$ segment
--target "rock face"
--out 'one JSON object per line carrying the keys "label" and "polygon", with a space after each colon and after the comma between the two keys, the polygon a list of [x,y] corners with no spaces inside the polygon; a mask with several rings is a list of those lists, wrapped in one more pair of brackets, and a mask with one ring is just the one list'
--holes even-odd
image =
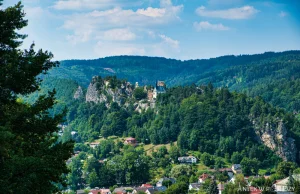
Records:
{"label": "rock face", "polygon": [[296,145],[295,144],[295,140],[292,138],[287,136],[287,130],[282,120],[281,120],[274,123],[265,123],[262,128],[257,121],[253,121],[253,123],[255,127],[255,132],[259,140],[262,143],[272,150],[280,157],[284,160],[287,161],[296,161],[297,151]]}
{"label": "rock face", "polygon": [[77,100],[78,99],[82,99],[84,96],[83,90],[82,90],[81,86],[79,86],[76,91],[73,98]]}
{"label": "rock face", "polygon": [[[100,103],[105,102],[108,107],[110,103],[111,102],[115,102],[119,104],[120,105],[124,105],[126,101],[127,98],[131,98],[132,96],[133,91],[132,87],[130,83],[125,81],[119,81],[118,79],[117,83],[114,83],[117,81],[115,80],[107,80],[100,78],[102,77],[94,76],[87,90],[86,98],[86,102],[91,102]],[[118,84],[113,86],[111,85],[115,84]]]}
{"label": "rock face", "polygon": [[[110,107],[111,103],[114,102],[118,103],[119,106],[128,107],[132,105],[136,112],[141,112],[150,108],[155,108],[155,100],[153,97],[153,87],[149,86],[144,86],[144,92],[148,95],[146,95],[145,99],[139,100],[135,99],[134,92],[138,84],[135,86],[128,82],[124,80],[119,80],[114,77],[110,77],[102,78],[99,76],[93,76],[92,80],[87,89],[85,97],[85,101],[88,102],[101,103],[105,103],[106,107]],[[81,87],[78,88],[74,95],[74,98],[77,99],[81,98],[83,95],[83,91]]]}
{"label": "rock face", "polygon": [[102,85],[101,84],[97,77],[93,77],[93,78],[87,90],[86,97],[86,102],[91,102],[100,103],[105,102],[107,101],[107,97],[103,94],[99,92]]}
{"label": "rock face", "polygon": [[153,108],[151,109],[155,108],[155,101],[148,101],[143,100],[139,101],[134,104],[135,110],[136,111],[140,113],[144,110],[148,110],[149,108]]}

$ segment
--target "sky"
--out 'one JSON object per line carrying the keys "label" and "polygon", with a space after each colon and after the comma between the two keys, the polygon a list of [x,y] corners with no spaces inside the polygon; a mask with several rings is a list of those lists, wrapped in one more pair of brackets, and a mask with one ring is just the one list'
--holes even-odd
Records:
{"label": "sky", "polygon": [[[125,55],[157,56],[182,60],[210,58],[226,55],[252,54],[270,51],[300,50],[300,4],[298,0],[177,0],[22,0],[28,22],[28,26],[20,31],[28,35],[21,48],[28,48],[34,42],[37,49],[50,50],[54,55],[56,60],[75,59],[94,59],[108,56]],[[2,8],[16,4],[17,0],[4,0]]]}

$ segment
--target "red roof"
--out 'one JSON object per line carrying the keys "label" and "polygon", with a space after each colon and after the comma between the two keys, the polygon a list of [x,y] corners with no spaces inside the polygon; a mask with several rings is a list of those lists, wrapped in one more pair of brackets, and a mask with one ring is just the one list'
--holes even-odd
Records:
{"label": "red roof", "polygon": [[93,189],[89,191],[91,192],[90,193],[94,194],[98,194],[98,193],[102,194],[106,194],[110,192],[110,190],[108,189]]}
{"label": "red roof", "polygon": [[233,172],[231,168],[220,168],[219,171],[224,172],[222,171]]}
{"label": "red roof", "polygon": [[203,179],[204,180],[210,177],[210,175],[205,173],[203,173],[199,178],[199,179]]}
{"label": "red roof", "polygon": [[132,141],[137,139],[130,137],[125,139],[127,140],[125,141]]}
{"label": "red roof", "polygon": [[117,191],[117,192],[114,193],[117,194],[126,194],[126,191],[125,193],[121,191]]}
{"label": "red roof", "polygon": [[250,194],[260,194],[263,192],[257,188],[250,186]]}
{"label": "red roof", "polygon": [[98,193],[102,194],[101,191],[102,190],[90,190],[90,193],[94,194],[98,194]]}
{"label": "red roof", "polygon": [[141,188],[142,187],[148,187],[146,188],[150,187],[154,187],[150,184],[146,183],[147,184],[142,184]]}

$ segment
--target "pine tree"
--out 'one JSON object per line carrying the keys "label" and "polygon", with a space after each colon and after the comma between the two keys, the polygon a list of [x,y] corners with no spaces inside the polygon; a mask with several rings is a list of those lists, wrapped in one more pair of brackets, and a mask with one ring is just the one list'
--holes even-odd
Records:
{"label": "pine tree", "polygon": [[58,142],[58,136],[54,133],[58,131],[58,124],[62,122],[64,114],[50,116],[48,110],[51,109],[55,101],[55,91],[49,92],[49,96],[41,96],[32,104],[26,104],[17,97],[27,95],[38,90],[42,80],[37,75],[46,74],[48,70],[58,65],[58,62],[51,61],[53,57],[52,53],[40,50],[36,52],[33,45],[27,50],[22,50],[19,48],[26,36],[22,35],[17,32],[28,24],[24,17],[23,7],[20,2],[14,6],[3,9],[1,8],[2,0],[0,0],[0,177],[1,193],[55,193],[64,181],[63,174],[67,174],[66,160],[72,155],[73,143],[69,142],[62,143]]}
{"label": "pine tree", "polygon": [[264,185],[264,191],[263,189],[262,194],[276,194],[277,192],[276,193],[275,189],[274,185],[273,185],[271,180],[270,179],[266,179],[266,181]]}
{"label": "pine tree", "polygon": [[294,187],[295,181],[292,175],[293,175],[291,169],[289,172],[289,177],[288,181],[287,186],[291,188],[292,187]]}
{"label": "pine tree", "polygon": [[217,184],[215,180],[216,179],[213,179],[210,184],[208,190],[208,192],[206,193],[211,194],[218,194],[219,193]]}
{"label": "pine tree", "polygon": [[300,182],[299,181],[295,181],[294,186],[294,194],[300,194]]}

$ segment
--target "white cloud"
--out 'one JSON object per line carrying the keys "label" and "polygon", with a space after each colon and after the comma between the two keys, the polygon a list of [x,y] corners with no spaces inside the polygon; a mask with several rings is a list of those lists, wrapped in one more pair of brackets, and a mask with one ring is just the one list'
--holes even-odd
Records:
{"label": "white cloud", "polygon": [[[146,9],[139,9],[135,11],[131,9],[123,9],[119,7],[102,11],[94,11],[86,13],[76,14],[71,15],[67,17],[62,27],[68,30],[73,31],[73,34],[69,35],[68,40],[74,43],[84,42],[89,40],[94,37],[98,37],[103,33],[108,30],[115,29],[130,29],[134,31],[138,31],[141,29],[148,30],[154,27],[164,25],[170,22],[175,21],[179,19],[178,15],[181,11],[184,6],[180,5],[178,6],[174,6],[167,8],[155,8],[149,7]],[[133,34],[127,34],[127,38],[133,39]],[[117,33],[117,30],[112,32]],[[108,37],[108,34],[105,35]]]}
{"label": "white cloud", "polygon": [[134,40],[136,39],[136,35],[128,29],[114,29],[106,31],[105,31],[101,39],[107,40],[120,41],[125,41]]}
{"label": "white cloud", "polygon": [[156,37],[155,31],[154,33],[152,30],[148,30],[147,32],[148,36],[152,38],[152,39]]}
{"label": "white cloud", "polygon": [[90,36],[92,32],[91,30],[84,30],[80,31],[75,31],[75,34],[73,35],[67,35],[67,37],[66,37],[68,41],[74,45],[77,45],[75,44],[86,42],[90,40]]}
{"label": "white cloud", "polygon": [[71,10],[88,9],[94,9],[101,8],[108,5],[106,4],[112,1],[110,0],[103,0],[99,1],[95,0],[59,0],[54,3],[53,8],[60,10]]}
{"label": "white cloud", "polygon": [[244,0],[208,0],[208,4],[211,5],[215,5],[219,6],[222,5],[220,6],[229,5],[235,5],[240,4],[244,2]]}
{"label": "white cloud", "polygon": [[203,21],[198,23],[196,22],[194,22],[194,26],[197,31],[207,30],[220,31],[225,31],[230,29],[229,27],[225,26],[222,24],[212,24],[207,21]]}
{"label": "white cloud", "polygon": [[25,7],[26,18],[30,18],[30,19],[34,18],[39,17],[44,13],[46,13],[44,12],[50,13],[44,10],[40,7]]}
{"label": "white cloud", "polygon": [[172,6],[172,4],[171,0],[160,0],[160,6],[163,7],[168,7]]}
{"label": "white cloud", "polygon": [[100,9],[112,7],[117,6],[131,6],[138,5],[142,4],[142,2],[137,0],[58,0],[54,2],[53,8],[59,10],[81,10],[85,9],[90,10]]}
{"label": "white cloud", "polygon": [[279,17],[283,18],[287,16],[289,14],[286,12],[282,11],[279,13]]}
{"label": "white cloud", "polygon": [[178,40],[174,40],[171,38],[165,35],[161,34],[158,36],[162,39],[163,43],[165,43],[171,47],[175,49],[179,49],[179,42]]}
{"label": "white cloud", "polygon": [[99,41],[94,48],[94,52],[96,53],[98,57],[112,56],[123,55],[145,55],[145,50],[142,46],[133,44],[114,44],[106,42],[103,42]]}
{"label": "white cloud", "polygon": [[197,8],[196,12],[199,16],[217,18],[228,19],[232,19],[236,20],[241,19],[248,19],[255,15],[255,14],[259,12],[258,10],[251,6],[245,6],[238,8],[234,8],[223,10],[207,10],[204,6],[200,6],[202,7]]}
{"label": "white cloud", "polygon": [[162,8],[155,8],[149,7],[146,9],[138,9],[136,12],[136,13],[147,16],[152,17],[163,17],[166,13],[166,9]]}
{"label": "white cloud", "polygon": [[22,2],[25,4],[38,3],[41,1],[39,0],[23,0]]}
{"label": "white cloud", "polygon": [[[82,47],[93,44],[92,48],[97,57],[113,56],[118,55],[142,55],[155,56],[174,57],[175,52],[177,56],[180,51],[180,42],[171,38],[166,35],[158,33],[160,27],[165,27],[171,23],[180,21],[179,15],[183,9],[183,5],[173,5],[170,0],[161,0],[161,7],[146,7],[134,9],[128,9],[117,6],[113,8],[101,9],[96,9],[90,11],[75,13],[63,17],[64,21],[62,28],[70,32],[66,39],[73,45],[81,43]],[[75,0],[75,2],[82,1],[84,0]],[[75,5],[72,9],[76,9]]]}

